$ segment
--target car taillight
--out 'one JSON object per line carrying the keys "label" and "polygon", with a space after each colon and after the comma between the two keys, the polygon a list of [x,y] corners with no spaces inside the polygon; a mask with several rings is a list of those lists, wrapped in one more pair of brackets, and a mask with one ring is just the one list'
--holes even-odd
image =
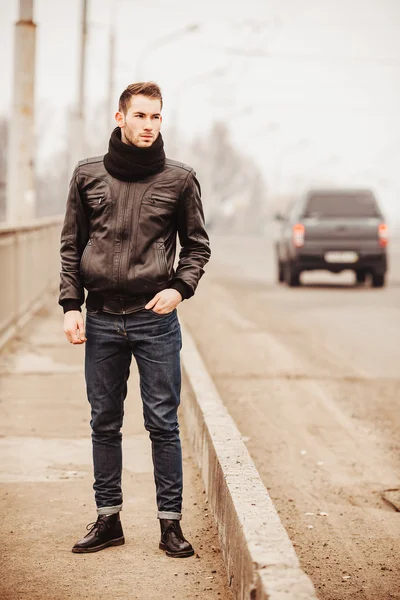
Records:
{"label": "car taillight", "polygon": [[298,223],[293,226],[292,233],[292,237],[293,245],[296,247],[301,247],[304,245],[305,229],[304,225],[300,223]]}
{"label": "car taillight", "polygon": [[379,243],[381,247],[386,247],[388,244],[388,240],[389,236],[388,227],[385,223],[380,223],[378,226],[378,233]]}

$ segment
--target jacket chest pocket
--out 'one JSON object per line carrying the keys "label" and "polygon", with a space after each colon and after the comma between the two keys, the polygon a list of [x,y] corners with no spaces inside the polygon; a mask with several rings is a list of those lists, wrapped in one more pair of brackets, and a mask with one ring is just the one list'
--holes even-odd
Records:
{"label": "jacket chest pocket", "polygon": [[91,206],[95,207],[103,203],[104,205],[105,195],[106,194],[93,194],[95,195],[90,195],[86,196],[87,203],[90,207]]}
{"label": "jacket chest pocket", "polygon": [[108,192],[106,191],[94,191],[86,192],[85,196],[85,200],[86,204],[90,209],[94,210],[102,210],[110,204],[111,200]]}
{"label": "jacket chest pocket", "polygon": [[153,207],[155,211],[168,212],[173,212],[176,208],[178,199],[176,196],[160,193],[155,193],[155,192],[145,196],[141,203],[147,207]]}
{"label": "jacket chest pocket", "polygon": [[105,223],[108,216],[109,209],[112,203],[110,196],[105,193],[97,192],[99,193],[92,192],[86,194],[85,199],[86,204],[89,215],[91,226],[97,229],[97,226],[102,225]]}

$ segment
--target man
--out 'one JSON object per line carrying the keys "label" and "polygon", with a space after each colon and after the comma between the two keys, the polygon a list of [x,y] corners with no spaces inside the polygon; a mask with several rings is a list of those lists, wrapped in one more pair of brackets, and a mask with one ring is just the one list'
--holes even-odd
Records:
{"label": "man", "polygon": [[[64,331],[70,344],[85,344],[85,372],[87,395],[90,402],[94,469],[94,486],[98,517],[87,535],[75,544],[72,551],[76,553],[95,552],[108,546],[124,544],[124,538],[119,513],[122,508],[121,472],[122,468],[121,429],[131,359],[133,354],[138,366],[145,425],[151,438],[158,511],[161,529],[160,548],[172,557],[186,557],[195,554],[191,544],[184,538],[180,525],[182,502],[182,460],[177,411],[180,400],[181,373],[180,364],[181,335],[176,308],[181,301],[193,295],[210,255],[208,236],[205,230],[199,185],[192,168],[165,158],[161,132],[162,95],[159,87],[153,82],[131,84],[121,95],[116,119],[118,127],[111,134],[108,154],[80,161],[71,180],[61,240],[61,278],[59,303],[64,309]],[[86,333],[81,312],[85,287],[88,292],[86,303]],[[181,247],[176,272],[174,266],[177,233]]]}

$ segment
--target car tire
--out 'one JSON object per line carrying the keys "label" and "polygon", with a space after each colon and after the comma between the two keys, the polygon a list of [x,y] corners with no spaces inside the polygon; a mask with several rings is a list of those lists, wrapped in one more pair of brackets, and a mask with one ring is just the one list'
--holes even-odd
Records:
{"label": "car tire", "polygon": [[289,287],[298,287],[300,284],[300,271],[297,270],[294,266],[289,263],[286,263],[285,268],[285,281]]}
{"label": "car tire", "polygon": [[359,270],[355,272],[357,284],[361,284],[365,283],[366,279],[366,272],[364,271]]}
{"label": "car tire", "polygon": [[284,272],[284,264],[280,261],[278,261],[277,266],[277,278],[279,283],[283,283],[285,279]]}
{"label": "car tire", "polygon": [[372,286],[376,288],[383,287],[385,286],[385,273],[372,273]]}

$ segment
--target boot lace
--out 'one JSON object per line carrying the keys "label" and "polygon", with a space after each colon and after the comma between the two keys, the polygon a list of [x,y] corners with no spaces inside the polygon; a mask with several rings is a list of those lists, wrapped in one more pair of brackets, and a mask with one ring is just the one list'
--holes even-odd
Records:
{"label": "boot lace", "polygon": [[100,531],[98,532],[104,532],[107,527],[106,521],[100,517],[102,516],[99,516],[96,521],[96,522],[89,523],[86,527],[86,528],[89,532],[89,534],[93,532],[96,528]]}

